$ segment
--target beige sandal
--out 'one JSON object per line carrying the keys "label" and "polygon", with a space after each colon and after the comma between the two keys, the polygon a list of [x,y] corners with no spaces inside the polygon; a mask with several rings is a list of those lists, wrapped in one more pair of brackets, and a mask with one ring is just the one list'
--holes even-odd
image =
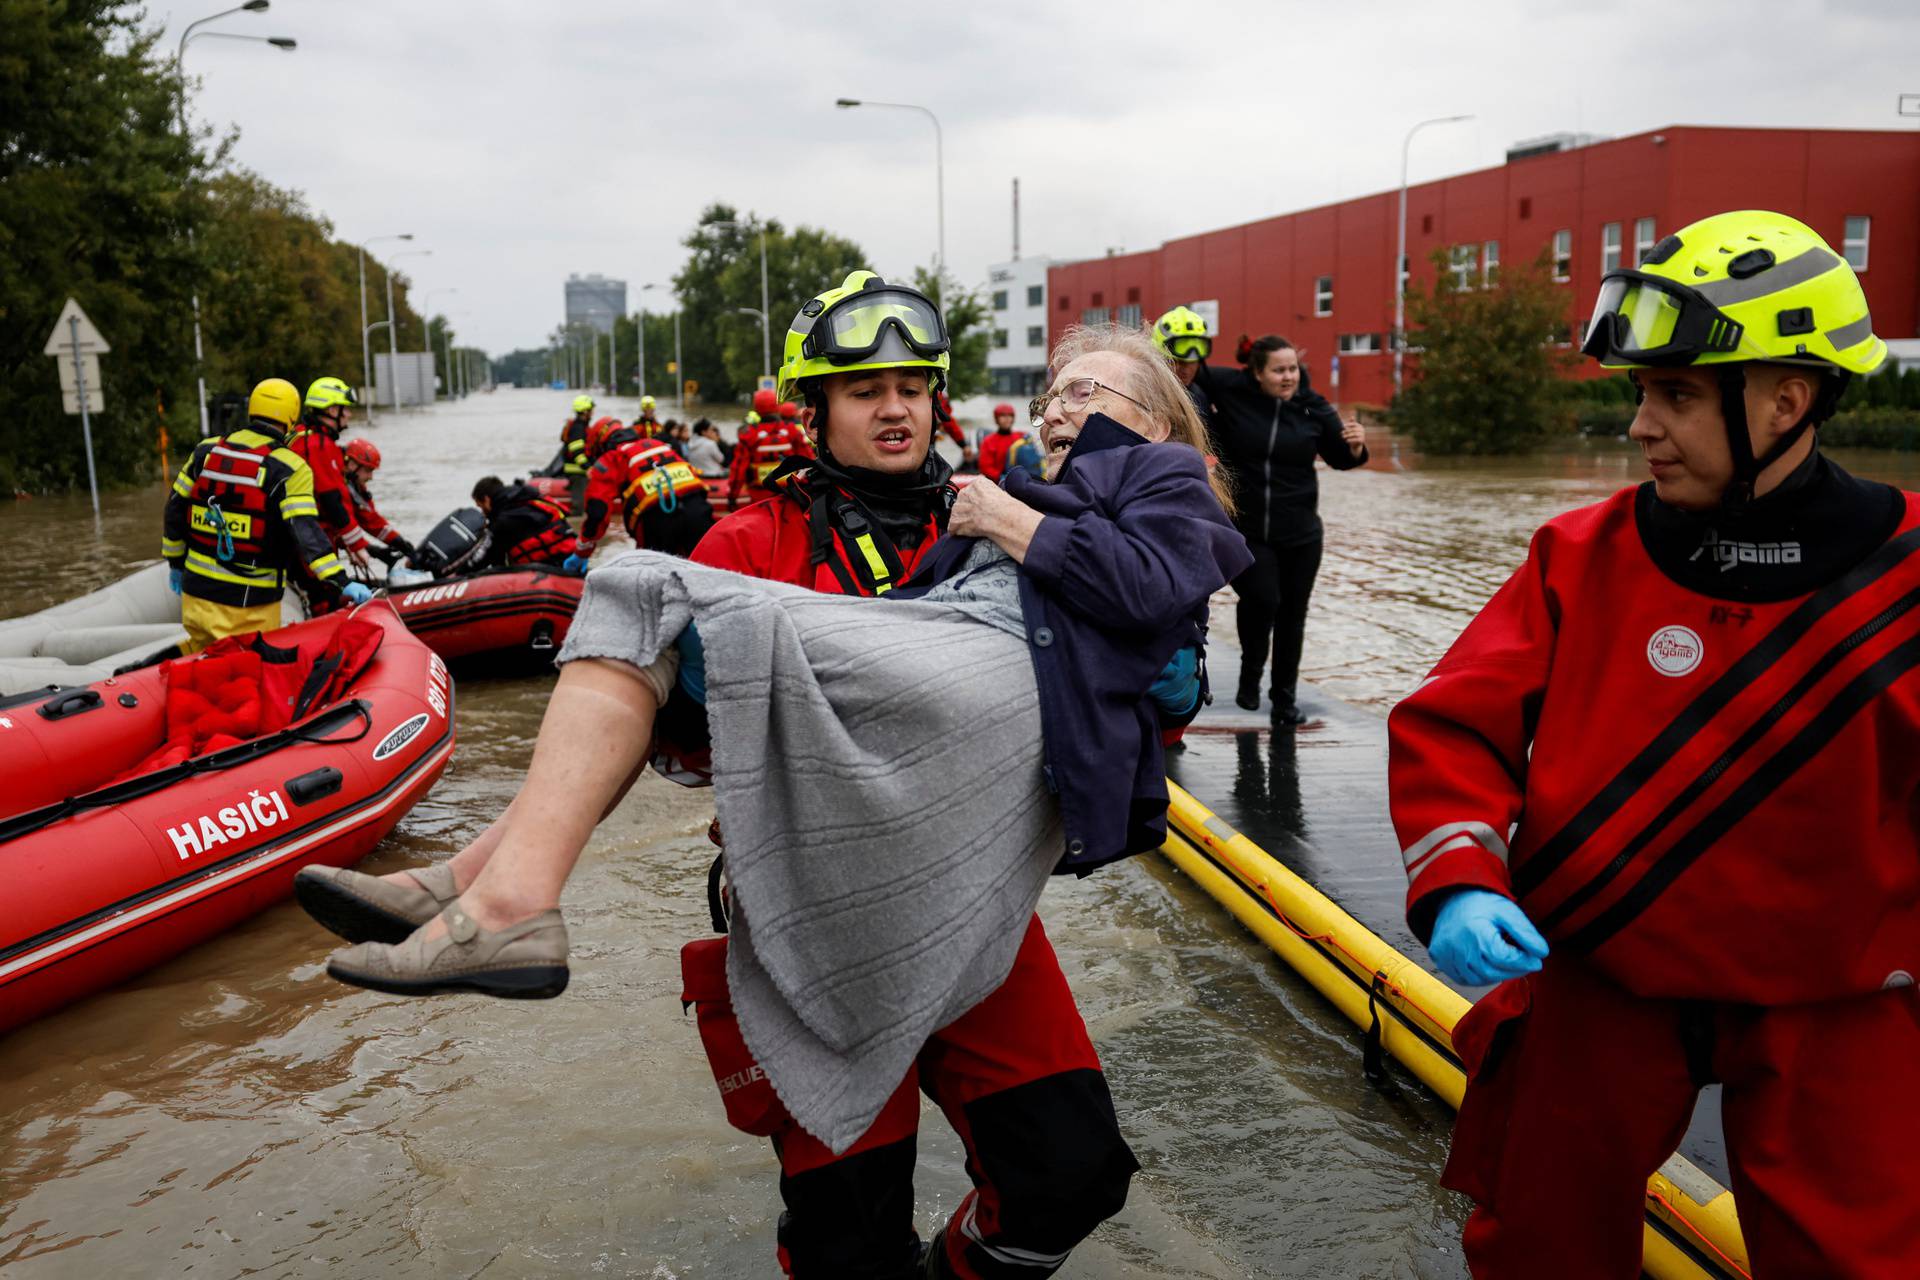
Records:
{"label": "beige sandal", "polygon": [[315,864],[301,869],[294,879],[294,895],[302,907],[318,922],[350,943],[373,942],[397,945],[459,897],[452,870],[448,864],[435,864],[408,871],[417,888],[346,869]]}
{"label": "beige sandal", "polygon": [[448,926],[446,934],[427,940],[422,927],[396,946],[368,942],[336,952],[328,961],[328,973],[338,981],[393,994],[424,995],[469,991],[512,999],[546,999],[560,995],[569,983],[568,942],[563,917],[553,908],[497,931],[482,930],[455,901],[441,913]]}

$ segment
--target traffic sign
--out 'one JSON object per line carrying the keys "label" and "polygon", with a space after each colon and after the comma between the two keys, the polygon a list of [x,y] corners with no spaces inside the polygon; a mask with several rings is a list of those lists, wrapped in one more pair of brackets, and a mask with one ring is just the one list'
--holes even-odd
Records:
{"label": "traffic sign", "polygon": [[73,355],[66,351],[56,353],[57,368],[63,392],[71,394],[76,393],[80,384],[79,375],[84,373],[85,385],[90,393],[98,392],[101,386],[99,356],[90,352],[82,353],[77,366]]}
{"label": "traffic sign", "polygon": [[758,390],[774,391],[777,387],[777,381],[775,377],[768,375],[761,375],[757,381]]}
{"label": "traffic sign", "polygon": [[[76,299],[69,297],[43,350],[46,355],[70,354],[76,350],[85,353],[99,354],[110,352],[111,348],[78,304]],[[69,322],[77,318],[77,329]]]}
{"label": "traffic sign", "polygon": [[678,366],[676,361],[667,361],[666,370],[670,375],[678,372]]}

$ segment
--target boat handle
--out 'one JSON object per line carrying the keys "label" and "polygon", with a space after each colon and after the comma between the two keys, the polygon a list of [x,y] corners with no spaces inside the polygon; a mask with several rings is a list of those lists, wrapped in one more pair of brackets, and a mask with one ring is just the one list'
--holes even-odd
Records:
{"label": "boat handle", "polygon": [[337,793],[342,789],[343,774],[338,768],[327,766],[298,776],[285,782],[286,793],[296,806],[303,806]]}
{"label": "boat handle", "polygon": [[90,688],[67,691],[56,695],[39,706],[37,714],[49,720],[56,720],[97,708],[102,705],[102,697],[98,691]]}

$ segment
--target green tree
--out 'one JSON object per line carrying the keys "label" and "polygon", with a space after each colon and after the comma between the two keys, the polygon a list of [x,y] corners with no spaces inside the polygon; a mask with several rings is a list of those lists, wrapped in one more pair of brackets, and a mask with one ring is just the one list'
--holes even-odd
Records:
{"label": "green tree", "polygon": [[1505,268],[1493,287],[1456,284],[1444,248],[1434,253],[1435,279],[1430,290],[1411,289],[1406,300],[1412,331],[1410,342],[1420,349],[1416,377],[1393,403],[1393,424],[1408,431],[1421,451],[1442,454],[1492,454],[1521,451],[1548,433],[1564,429],[1570,420],[1561,374],[1575,362],[1575,353],[1551,340],[1566,324],[1564,299],[1552,281],[1546,254],[1527,265]]}
{"label": "green tree", "polygon": [[913,287],[932,298],[943,301],[942,309],[951,344],[950,398],[956,399],[985,392],[990,385],[987,361],[991,330],[986,299],[979,290],[966,290],[952,274],[941,275],[923,266],[914,270]]}

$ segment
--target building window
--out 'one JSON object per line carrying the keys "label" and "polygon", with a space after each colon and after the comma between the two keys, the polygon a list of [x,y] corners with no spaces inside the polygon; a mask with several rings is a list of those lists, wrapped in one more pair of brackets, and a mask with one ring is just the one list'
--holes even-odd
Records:
{"label": "building window", "polygon": [[1621,264],[1622,232],[1621,224],[1617,222],[1609,222],[1602,226],[1602,254],[1601,269],[1603,273],[1619,269]]}
{"label": "building window", "polygon": [[1382,349],[1381,335],[1376,333],[1344,334],[1338,336],[1338,352],[1343,355],[1363,355],[1378,354]]}
{"label": "building window", "polygon": [[1063,312],[1071,310],[1069,295],[1059,295],[1057,299],[1057,308]]}
{"label": "building window", "polygon": [[1635,221],[1633,265],[1639,267],[1653,250],[1656,240],[1655,219],[1651,217],[1642,217]]}
{"label": "building window", "polygon": [[1117,323],[1123,327],[1133,328],[1141,326],[1143,318],[1141,305],[1137,302],[1124,305],[1118,309]]}
{"label": "building window", "polygon": [[1130,303],[1137,303],[1140,301],[1141,293],[1140,287],[1135,286],[1127,288],[1127,301]]}
{"label": "building window", "polygon": [[1433,227],[1433,216],[1430,214],[1422,214],[1421,229],[1422,234],[1431,234]]}
{"label": "building window", "polygon": [[1103,306],[1104,301],[1103,291],[1094,291],[1091,295],[1091,305],[1097,308]]}
{"label": "building window", "polygon": [[1844,224],[1843,255],[1847,263],[1856,271],[1864,271],[1868,268],[1869,254],[1870,220],[1869,216],[1847,216]]}
{"label": "building window", "polygon": [[1410,258],[1406,255],[1401,255],[1399,262],[1399,287],[1402,294],[1406,292],[1410,285]]}
{"label": "building window", "polygon": [[1333,307],[1333,278],[1330,274],[1316,278],[1314,298],[1314,315],[1323,317],[1331,315]]}
{"label": "building window", "polygon": [[1552,244],[1553,272],[1552,277],[1555,282],[1567,282],[1570,278],[1572,255],[1572,232],[1566,228],[1554,232]]}
{"label": "building window", "polygon": [[1007,309],[1009,296],[1008,291],[1004,290],[997,290],[992,293],[991,309],[997,311],[1003,311]]}
{"label": "building window", "polygon": [[1029,325],[1027,329],[1026,345],[1030,348],[1044,347],[1044,328],[1040,325]]}
{"label": "building window", "polygon": [[1530,219],[1532,211],[1532,204],[1531,197],[1521,197],[1518,203],[1518,217],[1521,221]]}
{"label": "building window", "polygon": [[1092,325],[1107,324],[1110,320],[1110,310],[1105,307],[1092,307],[1081,311],[1081,320],[1083,324]]}
{"label": "building window", "polygon": [[1453,277],[1453,285],[1456,290],[1464,290],[1470,287],[1470,282],[1477,265],[1477,246],[1470,244],[1453,246],[1449,253],[1449,269]]}
{"label": "building window", "polygon": [[1044,285],[1032,285],[1027,287],[1027,306],[1032,307],[1038,307],[1043,305],[1044,299]]}
{"label": "building window", "polygon": [[1009,332],[1004,329],[994,329],[992,342],[994,349],[1007,349],[1009,345]]}
{"label": "building window", "polygon": [[1482,284],[1490,288],[1497,283],[1500,260],[1500,244],[1496,239],[1484,243],[1482,250]]}

